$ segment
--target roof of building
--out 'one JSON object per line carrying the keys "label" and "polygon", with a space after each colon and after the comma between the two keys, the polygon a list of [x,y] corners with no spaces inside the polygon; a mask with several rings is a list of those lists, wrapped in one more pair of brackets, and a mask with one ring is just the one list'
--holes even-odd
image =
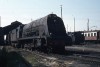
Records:
{"label": "roof of building", "polygon": [[88,31],[84,31],[84,33],[89,32],[100,32],[100,30],[92,30]]}

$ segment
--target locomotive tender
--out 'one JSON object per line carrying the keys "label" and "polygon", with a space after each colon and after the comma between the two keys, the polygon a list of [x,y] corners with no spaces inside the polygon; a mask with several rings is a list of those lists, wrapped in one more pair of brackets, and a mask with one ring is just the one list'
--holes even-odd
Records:
{"label": "locomotive tender", "polygon": [[34,49],[38,49],[36,48],[46,51],[60,51],[65,50],[65,45],[70,45],[72,40],[71,41],[71,37],[69,37],[66,33],[65,27],[63,22],[61,18],[54,14],[50,14],[44,17],[31,22],[31,23],[24,25],[18,25],[20,26],[16,28],[9,32],[8,37],[11,38],[7,41],[9,41],[11,45],[18,47],[25,48]]}
{"label": "locomotive tender", "polygon": [[73,32],[68,32],[68,35],[71,36],[72,40],[72,44],[76,45],[80,45],[84,44],[85,39],[84,35],[82,31],[77,31]]}

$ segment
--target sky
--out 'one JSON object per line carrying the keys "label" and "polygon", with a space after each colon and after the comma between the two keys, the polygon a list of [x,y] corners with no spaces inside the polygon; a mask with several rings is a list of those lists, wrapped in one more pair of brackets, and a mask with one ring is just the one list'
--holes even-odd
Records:
{"label": "sky", "polygon": [[80,31],[87,30],[87,23],[89,18],[89,24],[90,30],[100,30],[100,0],[0,0],[0,10],[1,22],[1,26],[3,27],[8,25],[17,20],[18,21],[23,22],[21,23],[26,24],[30,23],[33,19],[33,21],[40,18],[52,13],[56,14],[57,16],[61,17],[61,6],[59,5],[62,5],[62,14],[63,18],[61,19],[63,19],[66,30],[71,31],[73,31],[74,29],[74,19],[75,17],[75,31]]}

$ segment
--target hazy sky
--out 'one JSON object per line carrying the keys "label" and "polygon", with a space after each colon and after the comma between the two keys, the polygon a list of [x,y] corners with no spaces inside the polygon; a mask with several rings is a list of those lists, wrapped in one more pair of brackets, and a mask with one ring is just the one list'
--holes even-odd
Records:
{"label": "hazy sky", "polygon": [[[75,18],[76,26],[76,30],[87,30],[87,20],[89,17],[90,27],[91,29],[100,29],[100,0],[0,0],[0,9],[1,23],[2,21],[1,25],[2,27],[5,26],[9,25],[12,22],[17,20],[25,24],[31,22],[31,18],[33,20],[35,20],[39,18],[43,17],[53,12],[53,13],[58,15],[59,17],[60,15],[60,5],[62,5],[63,9],[63,19],[66,29],[68,24],[68,30],[71,31],[69,30],[73,31],[74,21],[74,16]],[[91,27],[93,26],[97,26],[92,28]]]}

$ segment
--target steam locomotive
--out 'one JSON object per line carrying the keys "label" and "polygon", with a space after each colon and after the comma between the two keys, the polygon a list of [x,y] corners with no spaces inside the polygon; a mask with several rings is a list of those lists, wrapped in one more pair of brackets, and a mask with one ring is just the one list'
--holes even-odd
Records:
{"label": "steam locomotive", "polygon": [[10,31],[8,35],[7,33],[7,38],[5,39],[9,42],[8,43],[15,47],[22,48],[27,48],[31,50],[38,49],[49,52],[54,51],[61,51],[65,50],[65,46],[67,45],[71,45],[72,40],[71,37],[69,37],[66,33],[65,27],[62,19],[55,14],[50,14],[46,16],[31,22],[32,23],[27,24],[23,25],[25,24],[20,25],[16,28]]}

